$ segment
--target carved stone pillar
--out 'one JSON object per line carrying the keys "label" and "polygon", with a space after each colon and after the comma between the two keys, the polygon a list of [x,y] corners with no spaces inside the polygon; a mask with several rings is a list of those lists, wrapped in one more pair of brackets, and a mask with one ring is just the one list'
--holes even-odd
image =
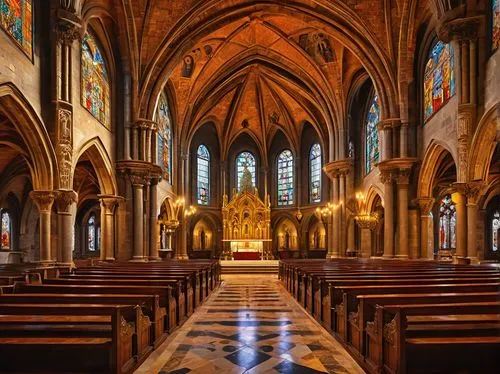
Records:
{"label": "carved stone pillar", "polygon": [[466,200],[463,188],[465,186],[457,184],[457,192],[452,195],[453,201],[455,202],[457,223],[456,221],[456,251],[455,255],[458,257],[466,257],[467,253],[467,221]]}
{"label": "carved stone pillar", "polygon": [[397,257],[405,259],[409,257],[408,244],[408,236],[409,232],[408,227],[408,193],[409,181],[410,169],[400,169],[397,179],[398,208],[399,241],[399,246],[398,250]]}
{"label": "carved stone pillar", "polygon": [[473,263],[478,262],[477,249],[477,217],[478,211],[477,206],[478,198],[484,185],[481,181],[467,184],[466,194],[467,198],[467,256]]}
{"label": "carved stone pillar", "polygon": [[30,197],[36,205],[38,207],[40,219],[39,224],[39,234],[40,256],[40,262],[44,264],[50,263],[52,261],[51,250],[51,220],[52,206],[54,201],[55,195],[53,191],[30,191]]}
{"label": "carved stone pillar", "polygon": [[339,175],[339,204],[337,208],[338,213],[339,217],[339,235],[338,239],[339,247],[338,251],[341,258],[346,255],[346,240],[347,236],[346,223],[345,217],[346,218],[345,210],[346,202],[346,179],[345,172],[341,171]]}
{"label": "carved stone pillar", "polygon": [[145,175],[135,175],[133,174],[129,177],[132,184],[133,192],[133,225],[134,235],[133,242],[134,244],[132,261],[145,261],[144,251],[144,186],[147,182]]}
{"label": "carved stone pillar", "polygon": [[158,222],[157,201],[158,198],[157,193],[157,186],[158,180],[153,178],[151,181],[150,192],[150,217],[149,227],[150,231],[149,252],[149,260],[160,260],[158,249],[156,237],[157,237],[157,220]]}
{"label": "carved stone pillar", "polygon": [[58,263],[65,265],[73,265],[74,237],[74,218],[76,214],[76,204],[78,200],[78,194],[72,190],[59,190],[56,197],[57,201],[58,227],[58,254],[57,259]]}
{"label": "carved stone pillar", "polygon": [[434,204],[434,198],[420,198],[418,202],[420,209],[421,229],[420,236],[421,250],[420,257],[425,258],[432,259],[434,255],[433,249],[430,244],[431,238],[432,232],[429,231],[429,227],[432,227],[432,219],[430,213]]}
{"label": "carved stone pillar", "polygon": [[[340,209],[335,209],[332,215],[332,224],[329,232],[327,231],[328,237],[332,239],[328,241],[328,251],[327,258],[338,258],[340,254],[340,245],[339,241],[340,237]],[[340,201],[339,196],[339,177],[337,173],[331,177],[332,181],[333,203],[337,207]],[[327,229],[327,227],[324,228]]]}
{"label": "carved stone pillar", "polygon": [[393,176],[391,170],[382,170],[380,176],[381,180],[384,185],[384,252],[383,257],[388,258],[394,257],[394,215],[393,217],[394,209],[393,182]]}
{"label": "carved stone pillar", "polygon": [[114,252],[114,215],[115,209],[119,202],[120,197],[115,196],[99,195],[101,210],[101,260],[113,261],[115,259]]}

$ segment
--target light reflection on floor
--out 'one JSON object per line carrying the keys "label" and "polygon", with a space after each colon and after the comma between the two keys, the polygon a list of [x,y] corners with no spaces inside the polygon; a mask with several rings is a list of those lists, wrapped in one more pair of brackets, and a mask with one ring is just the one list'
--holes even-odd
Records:
{"label": "light reflection on floor", "polygon": [[225,275],[223,284],[195,314],[156,351],[150,357],[136,372],[137,374],[150,373],[201,373],[205,374],[240,373],[364,373],[361,369],[335,340],[303,311],[284,289],[275,276],[265,275]]}

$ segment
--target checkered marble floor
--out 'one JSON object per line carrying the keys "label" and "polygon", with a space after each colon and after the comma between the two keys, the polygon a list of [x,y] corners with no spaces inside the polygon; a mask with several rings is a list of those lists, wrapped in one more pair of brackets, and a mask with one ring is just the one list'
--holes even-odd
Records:
{"label": "checkered marble floor", "polygon": [[236,373],[347,373],[351,374],[364,372],[341,346],[297,304],[281,285],[276,276],[264,275],[225,275],[221,287],[195,312],[191,318],[148,358],[146,362],[136,371],[137,374],[150,373],[166,374],[195,373],[209,374]]}

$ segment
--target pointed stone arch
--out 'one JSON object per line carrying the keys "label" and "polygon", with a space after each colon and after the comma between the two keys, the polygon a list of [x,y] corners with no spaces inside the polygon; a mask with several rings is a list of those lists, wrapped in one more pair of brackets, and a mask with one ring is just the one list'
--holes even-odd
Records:
{"label": "pointed stone arch", "polygon": [[443,160],[449,155],[452,157],[456,167],[456,162],[451,152],[444,143],[434,140],[432,140],[426,150],[423,162],[421,166],[418,181],[417,198],[429,198],[433,197],[433,191],[435,178],[438,170]]}

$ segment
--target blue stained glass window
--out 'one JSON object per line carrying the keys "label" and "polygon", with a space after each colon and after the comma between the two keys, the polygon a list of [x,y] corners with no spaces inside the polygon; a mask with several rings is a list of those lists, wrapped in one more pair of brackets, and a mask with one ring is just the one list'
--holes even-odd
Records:
{"label": "blue stained glass window", "polygon": [[82,43],[81,66],[81,103],[95,118],[108,127],[110,126],[111,119],[110,102],[111,104],[110,85],[106,65],[96,39],[92,33],[88,32],[84,35]]}
{"label": "blue stained glass window", "polygon": [[203,205],[209,205],[210,197],[210,155],[209,151],[205,145],[199,145],[197,153],[197,198],[198,204]]}
{"label": "blue stained glass window", "polygon": [[369,173],[373,169],[375,165],[379,160],[379,147],[378,130],[377,126],[380,119],[378,99],[378,96],[375,94],[372,99],[369,108],[366,121],[366,173]]}
{"label": "blue stained glass window", "polygon": [[454,203],[450,195],[446,195],[441,201],[440,205],[439,226],[439,241],[440,249],[452,250],[456,250],[456,208]]}
{"label": "blue stained glass window", "polygon": [[277,171],[278,205],[282,206],[291,205],[293,204],[294,192],[294,162],[292,152],[289,150],[285,150],[278,155],[277,164]]}
{"label": "blue stained glass window", "polygon": [[163,177],[168,183],[172,183],[172,141],[172,132],[171,122],[167,100],[164,94],[161,94],[159,100],[156,115],[156,121],[158,125],[158,135],[157,139],[158,147],[158,165],[162,166]]}
{"label": "blue stained glass window", "polygon": [[245,167],[249,170],[252,176],[252,184],[255,188],[256,184],[256,163],[254,155],[251,153],[246,151],[239,154],[236,159],[236,166],[237,186],[237,190],[240,191],[240,185],[243,174]]}
{"label": "blue stained glass window", "polygon": [[455,93],[454,53],[453,47],[449,44],[445,44],[440,41],[435,41],[429,53],[425,69],[424,80],[424,120],[426,121],[444,105]]}
{"label": "blue stained glass window", "polygon": [[6,31],[9,36],[16,42],[27,55],[31,58],[33,54],[33,15],[32,0],[0,0],[0,25],[2,29]]}
{"label": "blue stained glass window", "polygon": [[309,157],[310,161],[310,203],[316,203],[321,202],[321,166],[322,162],[321,157],[321,146],[316,143],[311,148]]}
{"label": "blue stained glass window", "polygon": [[7,212],[2,212],[1,217],[1,249],[5,249],[7,250],[11,249],[11,218],[9,213]]}

